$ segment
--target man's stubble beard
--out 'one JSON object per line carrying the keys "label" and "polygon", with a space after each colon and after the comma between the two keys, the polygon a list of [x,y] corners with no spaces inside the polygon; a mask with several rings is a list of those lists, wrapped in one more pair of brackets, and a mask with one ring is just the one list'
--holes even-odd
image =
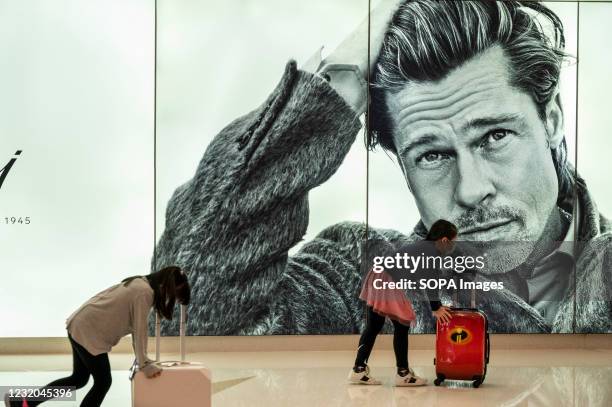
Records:
{"label": "man's stubble beard", "polygon": [[525,218],[523,217],[516,222],[522,222],[521,232],[512,236],[505,236],[501,239],[490,241],[464,241],[463,245],[470,247],[474,252],[485,256],[485,267],[478,272],[485,275],[503,274],[516,269],[520,269],[522,275],[528,274],[541,259],[557,249],[564,236],[563,234],[567,229],[567,225],[563,224],[558,206],[554,205],[542,230],[537,238],[531,237],[526,229]]}

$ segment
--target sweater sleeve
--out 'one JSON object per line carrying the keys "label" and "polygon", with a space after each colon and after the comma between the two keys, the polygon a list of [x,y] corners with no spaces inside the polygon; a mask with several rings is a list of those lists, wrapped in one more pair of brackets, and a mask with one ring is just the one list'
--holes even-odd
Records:
{"label": "sweater sleeve", "polygon": [[[176,190],[167,207],[165,230],[157,246],[154,269],[175,264],[190,272],[192,295],[189,334],[202,335],[227,335],[243,333],[269,333],[264,327],[273,318],[282,318],[274,311],[280,290],[287,288],[286,275],[289,261],[288,250],[302,239],[308,224],[308,192],[328,179],[336,172],[350,148],[361,126],[359,119],[349,105],[320,77],[298,70],[294,62],[289,62],[279,84],[264,104],[254,111],[237,119],[220,132],[208,146],[193,178]],[[174,321],[161,327],[164,334],[178,333],[178,323]]]}
{"label": "sweater sleeve", "polygon": [[133,331],[132,332],[132,344],[139,368],[143,369],[150,361],[147,356],[147,348],[148,340],[147,323],[148,317],[151,307],[145,295],[136,296],[131,303],[130,315],[132,322]]}

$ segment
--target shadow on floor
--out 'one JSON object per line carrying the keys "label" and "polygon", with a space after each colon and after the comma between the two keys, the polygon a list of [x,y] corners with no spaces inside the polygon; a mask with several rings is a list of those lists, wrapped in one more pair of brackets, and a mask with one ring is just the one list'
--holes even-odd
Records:
{"label": "shadow on floor", "polygon": [[212,394],[215,394],[242,383],[256,377],[257,376],[248,376],[250,377],[239,378],[227,380],[225,380],[217,382],[213,382],[212,387]]}

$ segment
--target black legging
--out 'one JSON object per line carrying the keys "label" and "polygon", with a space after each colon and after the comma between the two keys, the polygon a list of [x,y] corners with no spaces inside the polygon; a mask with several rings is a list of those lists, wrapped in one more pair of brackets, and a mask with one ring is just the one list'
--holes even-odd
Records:
{"label": "black legging", "polygon": [[[83,400],[80,407],[96,407],[100,406],[112,383],[110,364],[107,352],[93,357],[85,348],[80,345],[68,334],[68,337],[72,346],[73,360],[73,371],[71,376],[59,379],[50,383],[45,387],[56,386],[73,386],[78,389],[82,388],[87,384],[90,374],[93,378],[94,382],[92,387]],[[35,406],[43,402],[38,402],[30,401],[27,405]]]}
{"label": "black legging", "polygon": [[[385,317],[375,313],[372,307],[368,306],[366,313],[366,326],[359,340],[359,346],[355,362],[355,366],[360,367],[365,367],[375,342],[377,336],[383,328],[385,321]],[[403,368],[408,369],[408,337],[409,327],[393,320],[394,330],[393,346],[396,359],[396,364],[398,369]]]}

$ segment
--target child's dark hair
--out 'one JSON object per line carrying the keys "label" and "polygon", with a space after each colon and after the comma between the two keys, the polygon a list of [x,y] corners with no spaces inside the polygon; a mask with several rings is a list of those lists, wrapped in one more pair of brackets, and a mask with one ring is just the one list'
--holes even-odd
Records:
{"label": "child's dark hair", "polygon": [[433,223],[426,237],[426,240],[431,241],[436,241],[441,239],[446,238],[450,240],[454,239],[458,235],[458,230],[456,226],[452,223],[444,219],[440,219]]}
{"label": "child's dark hair", "polygon": [[[154,291],[154,306],[157,313],[164,318],[171,321],[176,301],[184,305],[188,305],[190,301],[190,285],[186,274],[180,267],[174,266],[170,266],[145,276]],[[144,277],[142,276],[134,276],[125,279],[121,282],[127,287],[134,279]]]}

